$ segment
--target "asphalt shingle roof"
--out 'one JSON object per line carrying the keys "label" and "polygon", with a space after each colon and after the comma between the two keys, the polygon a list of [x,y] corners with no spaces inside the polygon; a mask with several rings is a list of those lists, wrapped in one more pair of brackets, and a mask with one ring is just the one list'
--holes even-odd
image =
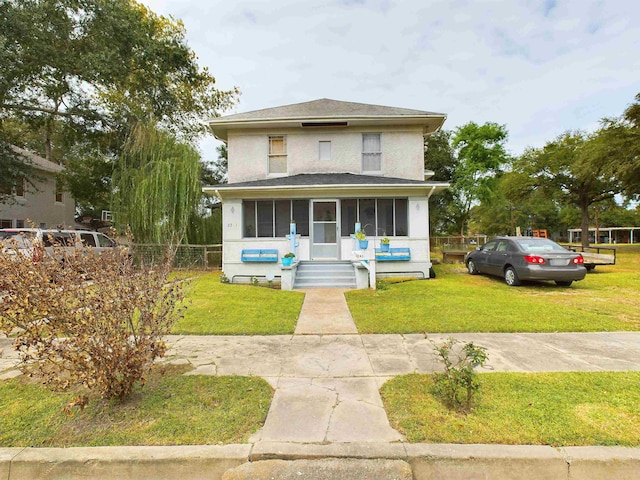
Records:
{"label": "asphalt shingle roof", "polygon": [[445,114],[419,110],[384,106],[341,101],[324,98],[312,101],[234,114],[212,119],[210,123],[233,121],[267,120],[309,118],[344,118],[365,117],[438,116],[445,116]]}
{"label": "asphalt shingle roof", "polygon": [[437,185],[439,184],[446,185],[446,182],[430,181],[429,182],[390,177],[360,175],[348,173],[330,173],[326,174],[302,174],[273,178],[262,180],[250,181],[212,186],[209,187],[221,190],[229,188],[295,186],[328,185],[326,186],[339,185]]}

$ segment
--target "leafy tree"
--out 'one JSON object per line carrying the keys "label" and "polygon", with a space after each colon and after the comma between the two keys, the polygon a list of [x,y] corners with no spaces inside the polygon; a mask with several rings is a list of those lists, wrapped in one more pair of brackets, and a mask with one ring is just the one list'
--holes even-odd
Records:
{"label": "leafy tree", "polygon": [[179,142],[170,134],[157,128],[154,124],[148,123],[136,126],[127,140],[114,177],[113,215],[116,225],[128,225],[137,242],[144,242],[176,245],[184,239],[189,221],[201,195],[199,154],[195,148],[188,144]]}
{"label": "leafy tree", "polygon": [[[433,180],[451,182],[454,174],[457,161],[455,154],[451,145],[451,131],[441,130],[428,138],[428,146],[425,151],[424,156],[424,169],[434,171]],[[453,223],[451,217],[451,208],[454,198],[451,189],[447,189],[434,194],[430,199],[430,228],[432,232],[447,233],[449,226]]]}
{"label": "leafy tree", "polygon": [[[6,125],[16,121],[39,139],[37,143],[18,143],[50,160],[68,164],[66,177],[72,194],[88,209],[103,209],[101,202],[110,195],[106,164],[115,162],[133,125],[152,120],[182,141],[191,141],[206,132],[202,118],[217,116],[219,110],[228,108],[236,99],[238,90],[224,91],[215,89],[215,79],[207,70],[198,67],[195,55],[186,44],[184,26],[180,21],[157,15],[139,3],[128,0],[3,0],[0,5],[0,139],[9,143],[10,132]],[[94,165],[87,167],[77,160],[80,152]],[[0,150],[0,162],[4,165],[10,161]],[[103,189],[96,195],[88,186]]]}
{"label": "leafy tree", "polygon": [[561,213],[562,205],[541,190],[530,191],[523,195],[516,194],[528,179],[514,172],[508,172],[498,176],[496,184],[488,196],[477,206],[473,208],[471,213],[472,221],[477,230],[483,233],[493,235],[506,234],[515,235],[519,225],[523,232],[535,229],[546,229],[557,238],[569,227],[563,221]]}
{"label": "leafy tree", "polygon": [[601,158],[607,158],[612,160],[606,167],[606,172],[620,181],[623,194],[630,199],[640,199],[640,93],[635,96],[635,102],[628,107],[620,118],[602,120],[602,127],[594,141],[594,149]]}
{"label": "leafy tree", "polygon": [[463,236],[471,209],[476,204],[489,196],[496,183],[495,176],[500,172],[502,167],[508,161],[508,155],[505,149],[505,144],[508,134],[505,126],[490,122],[481,125],[471,122],[455,130],[452,143],[457,159],[453,180],[452,190],[454,198],[452,205],[457,226]]}
{"label": "leafy tree", "polygon": [[518,195],[520,199],[538,190],[551,198],[560,199],[564,202],[579,209],[581,216],[582,244],[588,247],[589,207],[600,202],[613,198],[620,190],[619,183],[606,174],[608,162],[612,161],[604,150],[597,147],[598,138],[578,132],[566,132],[555,140],[546,144],[542,149],[528,149],[514,164],[514,171],[520,174],[521,183]]}

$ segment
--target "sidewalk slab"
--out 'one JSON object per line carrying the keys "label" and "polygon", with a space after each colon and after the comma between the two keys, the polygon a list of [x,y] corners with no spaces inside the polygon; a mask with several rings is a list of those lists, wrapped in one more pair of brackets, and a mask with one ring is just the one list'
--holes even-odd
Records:
{"label": "sidewalk slab", "polygon": [[379,394],[376,380],[372,378],[280,378],[264,427],[251,437],[251,441],[274,441],[308,443],[333,442],[369,442],[400,441],[404,437],[390,426]]}
{"label": "sidewalk slab", "polygon": [[357,334],[358,332],[344,296],[345,289],[328,289],[314,289],[304,290],[305,296],[300,314],[295,331],[295,335],[320,334]]}

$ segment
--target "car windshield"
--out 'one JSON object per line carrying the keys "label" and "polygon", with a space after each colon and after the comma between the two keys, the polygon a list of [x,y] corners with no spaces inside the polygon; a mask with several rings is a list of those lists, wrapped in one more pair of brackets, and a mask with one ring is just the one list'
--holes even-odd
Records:
{"label": "car windshield", "polygon": [[547,239],[537,238],[518,238],[513,240],[515,240],[523,251],[527,253],[544,252],[562,252],[567,250],[565,248],[552,241]]}

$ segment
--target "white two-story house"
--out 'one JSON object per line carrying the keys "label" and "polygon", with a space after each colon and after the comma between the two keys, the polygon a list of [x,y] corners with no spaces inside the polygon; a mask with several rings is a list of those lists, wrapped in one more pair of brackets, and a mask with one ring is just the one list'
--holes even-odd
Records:
{"label": "white two-story house", "polygon": [[[447,115],[424,111],[321,99],[308,102],[231,115],[210,120],[210,127],[216,138],[228,145],[228,184],[205,187],[203,192],[215,195],[221,200],[223,215],[223,272],[233,282],[282,278],[282,288],[300,288],[325,285],[366,288],[379,275],[405,275],[428,278],[431,265],[429,246],[429,198],[434,192],[449,187],[446,183],[428,180],[431,173],[424,170],[424,149],[429,136],[442,127]],[[353,235],[360,229],[366,233],[370,245],[362,251]],[[282,266],[282,257],[293,249],[296,256],[292,267]],[[390,252],[381,252],[380,239],[390,239]],[[291,223],[295,223],[296,237],[291,241]]]}

